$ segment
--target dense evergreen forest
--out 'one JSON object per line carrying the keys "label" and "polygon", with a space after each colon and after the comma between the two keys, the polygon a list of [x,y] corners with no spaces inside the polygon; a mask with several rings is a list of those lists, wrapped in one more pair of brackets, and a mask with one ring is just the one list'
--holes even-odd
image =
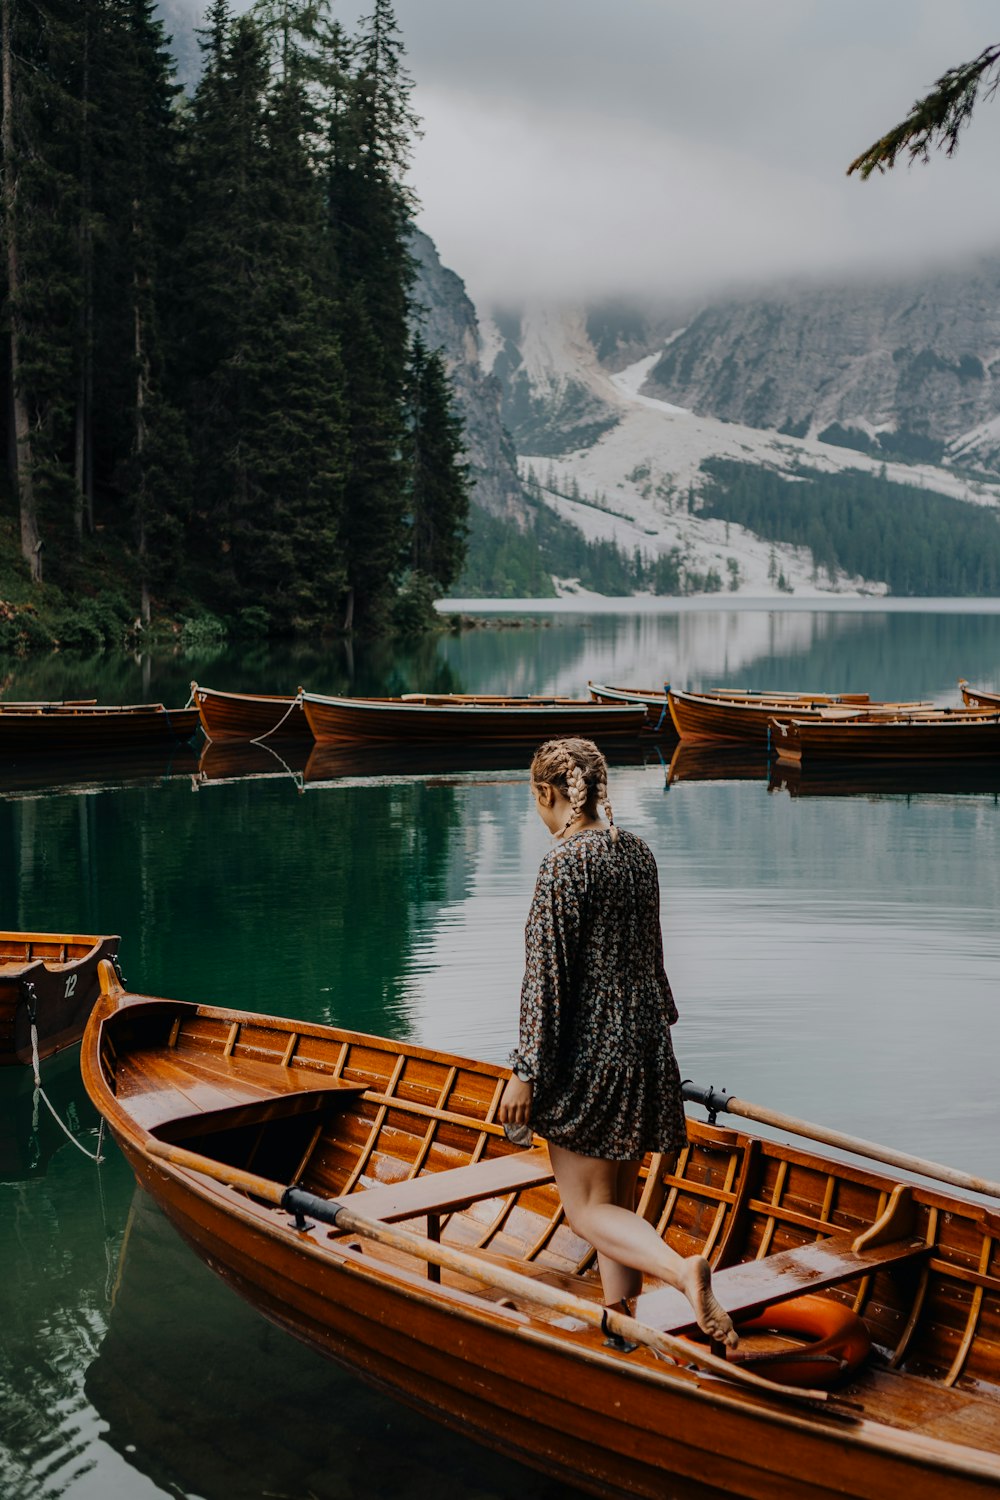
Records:
{"label": "dense evergreen forest", "polygon": [[127,622],[146,630],[165,618],[248,634],[419,626],[462,568],[469,506],[461,430],[442,357],[421,342],[408,240],[415,203],[404,179],[416,123],[399,32],[388,0],[372,0],[372,12],[348,35],[323,0],[263,0],[238,17],[224,0],[211,0],[200,33],[202,74],[191,96],[180,91],[154,0],[0,0],[2,79],[3,354],[0,370],[8,419],[0,428],[7,485],[0,495],[0,645],[120,639]]}
{"label": "dense evergreen forest", "polygon": [[832,580],[843,574],[887,582],[891,594],[907,596],[979,596],[1000,594],[1000,518],[993,507],[982,507],[909,485],[896,484],[879,475],[854,469],[832,474],[802,468],[791,478],[753,465],[718,459],[705,461],[702,466],[709,479],[700,508],[701,514],[740,524],[767,540],[809,548],[817,575],[822,569]]}

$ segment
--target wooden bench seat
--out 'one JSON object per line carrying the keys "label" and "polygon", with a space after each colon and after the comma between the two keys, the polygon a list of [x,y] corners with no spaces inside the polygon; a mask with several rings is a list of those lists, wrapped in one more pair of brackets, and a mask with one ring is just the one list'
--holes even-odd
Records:
{"label": "wooden bench seat", "polygon": [[477,1201],[521,1190],[554,1180],[546,1148],[536,1148],[525,1151],[515,1151],[466,1166],[425,1173],[415,1178],[355,1191],[339,1201],[356,1212],[385,1223],[426,1216],[437,1218]]}
{"label": "wooden bench seat", "polygon": [[[364,1093],[362,1086],[345,1083],[315,1070],[206,1053],[195,1056],[166,1047],[123,1056],[116,1069],[116,1091],[119,1098],[128,1101],[128,1110],[144,1128],[160,1134],[167,1122],[216,1116],[221,1123],[208,1128],[221,1129],[240,1123],[235,1114],[227,1121],[225,1113],[256,1105],[268,1105],[286,1097],[295,1100],[289,1107],[293,1113],[298,1107],[313,1108],[309,1096]],[[194,1127],[186,1134],[197,1133]]]}
{"label": "wooden bench seat", "polygon": [[[929,1254],[929,1247],[923,1240],[905,1238],[882,1245],[856,1249],[847,1235],[838,1235],[716,1272],[711,1279],[716,1296],[734,1319],[755,1316],[777,1302],[844,1283]],[[667,1333],[692,1332],[696,1328],[690,1305],[680,1292],[667,1286],[639,1296],[636,1309],[637,1320]]]}

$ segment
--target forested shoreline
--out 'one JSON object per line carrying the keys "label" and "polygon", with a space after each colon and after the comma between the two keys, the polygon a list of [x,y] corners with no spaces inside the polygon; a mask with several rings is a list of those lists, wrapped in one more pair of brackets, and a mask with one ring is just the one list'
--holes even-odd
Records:
{"label": "forested shoreline", "polygon": [[389,0],[378,0],[350,35],[333,17],[327,0],[264,0],[237,17],[226,0],[211,0],[200,33],[202,75],[190,96],[182,92],[152,0],[0,0],[2,64],[3,384],[8,419],[0,433],[7,481],[0,510],[0,645],[90,644],[180,621],[246,634],[418,628],[462,567],[469,505],[461,430],[442,357],[421,340],[408,242],[415,202],[404,178],[416,122],[400,36]]}

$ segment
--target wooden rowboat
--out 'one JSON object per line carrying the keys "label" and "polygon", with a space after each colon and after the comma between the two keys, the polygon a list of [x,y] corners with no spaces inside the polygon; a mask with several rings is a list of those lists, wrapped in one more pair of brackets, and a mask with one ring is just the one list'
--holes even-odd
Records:
{"label": "wooden rowboat", "polygon": [[588,687],[591,697],[595,702],[607,704],[626,703],[640,703],[646,710],[646,729],[669,740],[676,740],[677,734],[670,714],[666,688],[659,690],[622,688],[590,681]]}
{"label": "wooden rowboat", "polygon": [[9,700],[0,700],[0,713],[4,712],[90,706],[96,705],[96,698],[75,700],[29,700],[21,702]]}
{"label": "wooden rowboat", "polygon": [[1000,710],[944,710],[889,716],[870,715],[848,720],[816,719],[772,719],[770,745],[779,761],[800,762],[820,760],[836,762],[874,761],[919,763],[925,766],[961,763],[972,760],[1000,762]]}
{"label": "wooden rowboat", "polygon": [[1000,692],[983,689],[974,688],[964,679],[959,679],[959,685],[965,705],[972,707],[992,708],[1000,710]]}
{"label": "wooden rowboat", "polygon": [[550,738],[585,736],[603,745],[608,738],[637,735],[645,722],[645,709],[640,705],[600,705],[587,700],[560,699],[494,698],[478,701],[471,695],[460,701],[423,695],[413,698],[348,698],[324,696],[302,692],[305,715],[317,743],[395,743],[446,742],[457,745],[485,741],[536,745]]}
{"label": "wooden rowboat", "polygon": [[[764,1379],[777,1365],[729,1364],[690,1341],[691,1309],[670,1287],[648,1287],[633,1319],[602,1311],[593,1251],[565,1223],[544,1146],[516,1152],[494,1122],[506,1069],[349,1031],[123,992],[109,965],[101,965],[102,996],[84,1036],[84,1083],[140,1181],[200,1256],[271,1321],[430,1415],[536,1467],[602,1496],[781,1497],[786,1500],[844,1497],[968,1500],[995,1495],[1000,1481],[1000,1214],[959,1196],[739,1131],[690,1122],[689,1144],[672,1170],[658,1157],[643,1166],[640,1210],[681,1253],[704,1252],[714,1260],[716,1291],[737,1317],[782,1303],[805,1287],[835,1319],[864,1322],[875,1354],[840,1395]],[[740,1101],[705,1094],[710,1109],[739,1113]],[[774,1350],[774,1337],[744,1338],[743,1355],[756,1344]],[[785,1339],[779,1369],[797,1368]]]}
{"label": "wooden rowboat", "polygon": [[191,739],[199,728],[198,712],[195,708],[167,709],[162,703],[119,706],[44,706],[40,708],[20,708],[0,713],[0,756],[23,751],[46,754],[125,750],[182,743]]}
{"label": "wooden rowboat", "polygon": [[88,936],[18,932],[0,932],[0,1066],[32,1064],[31,1025],[35,1024],[39,1060],[79,1041],[99,990],[98,964],[102,959],[116,963],[120,940],[119,936]]}
{"label": "wooden rowboat", "polygon": [[253,741],[257,739],[310,740],[312,736],[299,697],[221,692],[191,682],[191,691],[206,737],[213,742]]}
{"label": "wooden rowboat", "polygon": [[822,717],[852,718],[878,707],[898,710],[924,707],[931,708],[931,704],[874,704],[864,695],[816,695],[808,697],[749,693],[726,697],[714,693],[697,694],[671,688],[668,695],[671,715],[680,738],[685,741],[705,741],[718,740],[767,745],[769,723],[776,717],[794,717],[803,720]]}

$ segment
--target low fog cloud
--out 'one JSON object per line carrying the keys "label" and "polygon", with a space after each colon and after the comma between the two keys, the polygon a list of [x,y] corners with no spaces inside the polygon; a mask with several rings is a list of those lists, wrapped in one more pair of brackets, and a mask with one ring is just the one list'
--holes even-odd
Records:
{"label": "low fog cloud", "polygon": [[[995,190],[1000,101],[982,102],[956,156],[865,182],[844,176],[849,161],[900,118],[942,72],[1000,39],[1000,11],[987,0],[778,0],[484,0],[397,0],[396,8],[425,131],[414,152],[412,180],[421,201],[419,221],[479,301],[630,293],[674,297],[740,282],[914,268],[1000,248],[1000,197]],[[334,8],[348,24],[366,7],[351,2]]]}

